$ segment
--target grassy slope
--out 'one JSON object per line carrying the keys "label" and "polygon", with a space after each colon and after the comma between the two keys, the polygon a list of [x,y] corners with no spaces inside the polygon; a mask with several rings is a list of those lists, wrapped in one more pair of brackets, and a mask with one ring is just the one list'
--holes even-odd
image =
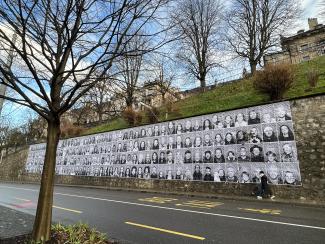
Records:
{"label": "grassy slope", "polygon": [[[223,110],[233,109],[245,106],[256,105],[268,101],[268,96],[261,94],[254,90],[251,80],[247,79],[236,82],[227,83],[205,93],[197,94],[175,103],[175,107],[177,107],[178,112],[170,115],[167,119],[173,119],[208,113],[217,112]],[[300,97],[312,94],[321,93],[325,93],[325,57],[320,57],[311,61],[300,64],[296,66],[296,78],[293,87],[285,94],[284,98],[291,98]],[[127,127],[127,123],[122,118],[118,118],[107,124],[101,125],[88,130],[83,134],[89,134],[125,128]],[[306,77],[306,71],[312,68],[316,68],[321,73],[317,87],[307,92],[306,91],[309,87]],[[161,107],[162,114],[164,114],[165,108]],[[164,121],[164,116],[162,115],[160,120]]]}

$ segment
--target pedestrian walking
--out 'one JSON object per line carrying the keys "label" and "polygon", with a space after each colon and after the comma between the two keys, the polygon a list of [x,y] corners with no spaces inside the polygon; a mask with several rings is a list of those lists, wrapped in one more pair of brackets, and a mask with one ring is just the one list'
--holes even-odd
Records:
{"label": "pedestrian walking", "polygon": [[257,193],[257,199],[261,200],[263,197],[261,196],[266,196],[268,192],[271,196],[270,198],[273,200],[275,197],[272,192],[271,190],[268,186],[268,181],[267,177],[262,170],[261,172],[260,170],[259,174],[260,178],[260,182]]}

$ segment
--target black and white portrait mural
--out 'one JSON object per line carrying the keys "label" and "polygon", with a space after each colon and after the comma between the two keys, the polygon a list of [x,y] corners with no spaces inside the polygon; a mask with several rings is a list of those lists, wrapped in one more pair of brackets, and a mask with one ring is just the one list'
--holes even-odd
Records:
{"label": "black and white portrait mural", "polygon": [[[61,140],[58,145],[56,174],[63,175],[93,176],[154,179],[243,183],[257,183],[259,179],[259,171],[263,170],[267,174],[270,184],[301,185],[301,180],[291,113],[289,101],[254,107],[166,122],[99,134]],[[42,171],[46,144],[38,144],[30,146],[26,167],[27,172],[36,173]]]}

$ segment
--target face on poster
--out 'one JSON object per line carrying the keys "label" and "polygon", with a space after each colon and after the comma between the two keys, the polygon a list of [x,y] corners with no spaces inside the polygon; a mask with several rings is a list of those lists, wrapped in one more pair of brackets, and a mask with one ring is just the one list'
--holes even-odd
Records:
{"label": "face on poster", "polygon": [[[269,178],[270,184],[301,185],[301,179],[290,106],[289,102],[281,102],[272,104],[188,118],[105,133],[61,140],[58,144],[56,174],[63,175],[96,176],[109,177],[172,180],[205,181],[239,183],[259,183],[259,171],[263,170]],[[30,145],[26,166],[26,171],[32,173],[41,173],[44,160],[46,144]]]}

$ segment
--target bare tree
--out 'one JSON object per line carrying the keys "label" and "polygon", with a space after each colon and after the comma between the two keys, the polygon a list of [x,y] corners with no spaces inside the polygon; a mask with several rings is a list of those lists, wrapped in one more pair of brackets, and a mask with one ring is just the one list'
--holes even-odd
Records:
{"label": "bare tree", "polygon": [[101,122],[103,121],[103,116],[106,115],[112,115],[116,113],[111,99],[113,95],[114,97],[115,92],[112,88],[112,81],[108,78],[97,83],[94,87],[90,89],[86,95],[85,95],[83,103],[87,106],[91,107],[93,111],[95,111],[98,117],[98,121]]}
{"label": "bare tree", "polygon": [[[119,0],[115,1],[97,0],[55,0],[29,1],[9,0],[0,2],[0,50],[5,50],[5,55],[0,55],[0,72],[2,76],[0,82],[16,94],[12,96],[0,96],[5,99],[31,108],[47,121],[47,145],[37,208],[32,237],[37,241],[41,240],[45,241],[49,240],[52,215],[53,193],[57,145],[60,137],[60,124],[61,116],[67,111],[99,81],[108,73],[116,59],[126,53],[125,48],[139,33],[141,29],[146,29],[147,36],[154,36],[156,41],[163,34],[161,25],[157,25],[156,18],[160,8],[166,4],[168,0]],[[8,67],[5,58],[11,49],[17,54],[12,66]],[[128,49],[128,54],[140,55],[139,50]],[[16,33],[17,37],[16,44],[12,40],[12,33]],[[154,43],[156,46],[167,40],[164,38]]]}
{"label": "bare tree", "polygon": [[226,34],[227,40],[232,50],[240,57],[248,60],[250,65],[251,73],[254,73],[258,64],[261,64],[262,58],[269,49],[278,45],[278,40],[279,34],[283,33],[293,22],[300,15],[299,1],[291,0],[232,0],[230,9],[226,16],[226,20],[227,24],[225,29],[227,32]]}
{"label": "bare tree", "polygon": [[82,97],[74,106],[74,107],[70,109],[66,115],[68,117],[73,118],[73,120],[78,126],[83,124],[87,122],[92,111],[92,104],[85,99],[85,97]]}
{"label": "bare tree", "polygon": [[46,133],[47,123],[45,119],[43,117],[39,116],[35,118],[30,118],[25,126],[26,128],[26,137],[27,143],[29,143],[42,140],[46,138]]}
{"label": "bare tree", "polygon": [[160,95],[161,95],[163,104],[165,104],[166,96],[168,94],[169,94],[177,99],[178,99],[178,95],[175,92],[175,90],[173,86],[173,82],[175,81],[176,77],[176,73],[173,68],[174,64],[170,59],[168,54],[158,55],[152,55],[151,53],[150,64],[150,68],[149,74],[152,79],[147,85],[152,85],[157,91]]}
{"label": "bare tree", "polygon": [[200,85],[203,90],[206,86],[206,81],[207,75],[214,67],[218,66],[217,57],[217,47],[220,42],[220,38],[218,36],[218,31],[221,24],[221,14],[222,6],[218,0],[183,0],[178,2],[175,12],[172,14],[171,19],[175,26],[175,30],[177,35],[181,36],[181,39],[179,40],[180,46],[177,56],[184,65],[189,74],[200,81]]}
{"label": "bare tree", "polygon": [[[118,73],[115,77],[115,84],[117,88],[116,90],[117,96],[121,98],[125,101],[126,107],[132,108],[135,102],[135,96],[137,91],[139,91],[140,83],[139,77],[143,67],[144,55],[145,54],[142,50],[146,50],[147,42],[144,36],[140,36],[135,38],[126,45],[125,48],[126,53],[122,56],[121,56],[119,60],[116,64],[116,69],[115,73]],[[138,53],[132,52],[134,53],[128,52],[131,50],[139,50]]]}

